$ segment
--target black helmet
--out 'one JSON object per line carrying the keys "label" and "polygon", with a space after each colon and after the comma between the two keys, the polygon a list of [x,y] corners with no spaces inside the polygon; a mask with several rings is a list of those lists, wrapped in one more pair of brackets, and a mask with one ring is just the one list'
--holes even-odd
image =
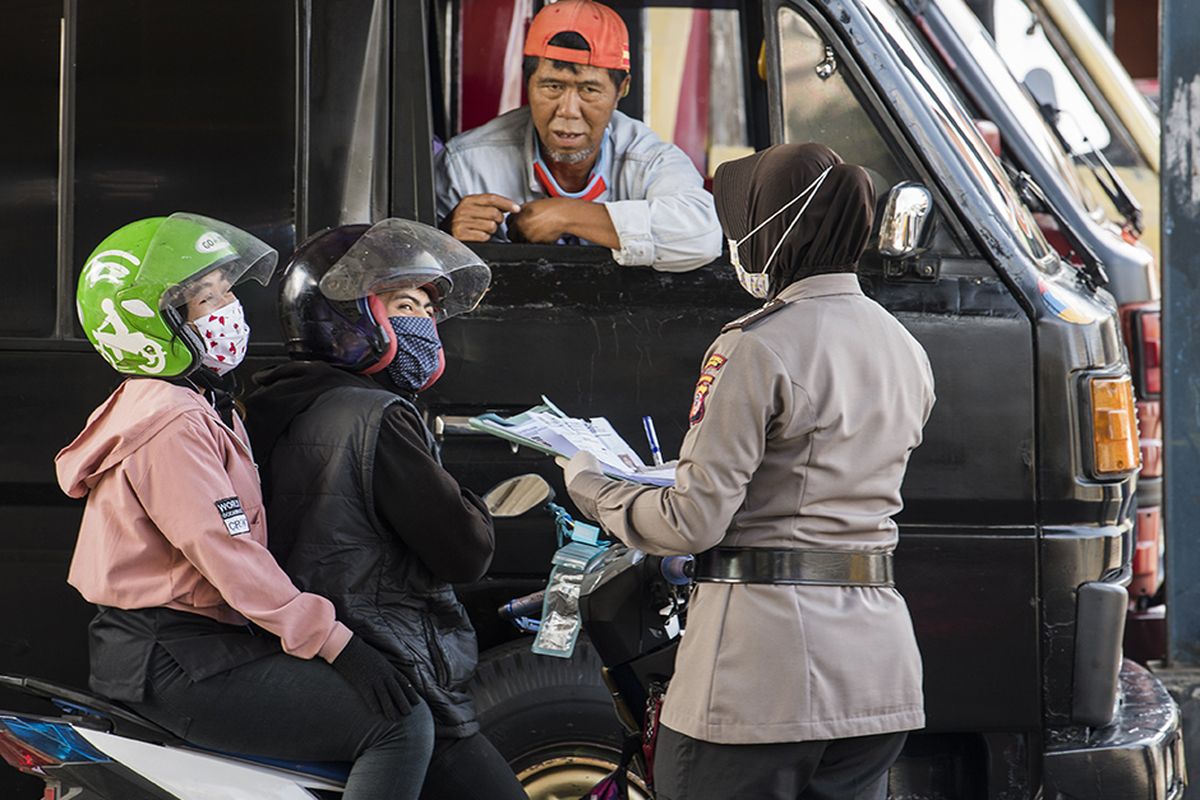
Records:
{"label": "black helmet", "polygon": [[286,347],[292,359],[325,361],[349,370],[369,374],[385,368],[395,355],[396,343],[379,293],[393,289],[416,286],[429,290],[436,308],[435,317],[439,322],[475,308],[488,288],[491,274],[486,264],[466,246],[440,230],[408,220],[390,218],[374,224],[344,225],[317,233],[300,246],[283,273],[278,307]]}

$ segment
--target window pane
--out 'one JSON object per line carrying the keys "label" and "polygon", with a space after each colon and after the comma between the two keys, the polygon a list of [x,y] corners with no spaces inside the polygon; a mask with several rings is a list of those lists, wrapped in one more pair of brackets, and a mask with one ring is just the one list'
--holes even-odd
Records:
{"label": "window pane", "polygon": [[784,112],[785,141],[798,143],[817,142],[832,148],[847,162],[860,164],[871,173],[878,196],[883,196],[891,186],[905,178],[873,121],[849,85],[844,68],[837,63],[837,57],[807,20],[791,9],[781,9],[779,18]]}
{"label": "window pane", "polygon": [[[295,144],[295,5],[293,0],[207,0],[110,0],[79,4],[76,112],[75,211],[75,271],[104,236],[130,220],[180,211],[198,212],[243,227],[279,250],[284,263],[294,246]],[[257,341],[279,340],[274,290],[252,284],[239,292]]]}
{"label": "window pane", "polygon": [[1051,43],[1036,16],[1021,0],[997,0],[995,8],[995,37],[997,48],[1017,79],[1023,82],[1038,102],[1056,107],[1061,111],[1059,130],[1073,152],[1080,155],[1089,152],[1093,147],[1105,151],[1113,142],[1113,137],[1105,123]]}
{"label": "window pane", "polygon": [[967,6],[955,3],[946,3],[942,12],[965,47],[985,74],[992,76],[992,89],[999,94],[1004,104],[1018,121],[1018,127],[1026,131],[1034,146],[1040,151],[1043,161],[1051,166],[1084,208],[1090,211],[1097,208],[1097,201],[1090,189],[1081,184],[1073,163],[1035,103],[1015,79],[982,23]]}
{"label": "window pane", "polygon": [[0,336],[47,336],[54,328],[57,239],[58,124],[61,0],[17,0],[6,4],[0,34],[0,106],[7,110],[0,128],[0,243],[5,262],[5,284],[0,296]]}
{"label": "window pane", "polygon": [[[618,106],[624,112],[647,123],[659,137],[680,147],[707,179],[722,161],[751,153],[747,131],[744,73],[747,62],[743,55],[739,12],[735,10],[653,6],[655,0],[649,0],[647,8],[622,7],[618,10],[626,20],[631,38],[631,92]],[[526,31],[537,4],[524,0],[461,0],[460,41],[449,60],[442,54],[444,81],[448,98],[459,88],[457,103],[447,102],[447,107],[455,107],[458,131],[474,128],[526,103],[520,53]]]}
{"label": "window pane", "polygon": [[1039,263],[1049,257],[1053,252],[1007,176],[1004,167],[994,155],[974,122],[945,79],[923,44],[923,38],[909,22],[884,0],[863,0],[879,23],[888,27],[892,33],[891,42],[909,72],[909,82],[924,99],[924,104],[932,114],[936,125],[941,128],[952,150],[961,154],[963,165],[979,179],[978,186],[988,197],[1000,219],[1006,220],[1013,232],[1019,232],[1028,256]]}
{"label": "window pane", "polygon": [[644,81],[644,121],[665,141],[672,142],[686,152],[702,175],[711,177],[721,162],[753,152],[748,145],[742,46],[738,11],[679,8],[649,8],[644,12],[643,49],[647,75]]}
{"label": "window pane", "polygon": [[462,0],[460,10],[460,25],[458,51],[454,56],[460,89],[455,117],[458,122],[456,133],[483,125],[499,115],[525,104],[525,89],[522,75],[523,47],[526,30],[535,10],[531,0]]}

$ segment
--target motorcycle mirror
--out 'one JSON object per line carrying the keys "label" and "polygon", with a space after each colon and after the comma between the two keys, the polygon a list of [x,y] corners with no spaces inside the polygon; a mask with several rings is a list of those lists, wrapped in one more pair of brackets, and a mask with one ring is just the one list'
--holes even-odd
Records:
{"label": "motorcycle mirror", "polygon": [[539,475],[530,473],[505,480],[486,492],[482,498],[493,517],[514,517],[519,516],[534,508],[550,502],[554,496],[554,491],[547,481]]}

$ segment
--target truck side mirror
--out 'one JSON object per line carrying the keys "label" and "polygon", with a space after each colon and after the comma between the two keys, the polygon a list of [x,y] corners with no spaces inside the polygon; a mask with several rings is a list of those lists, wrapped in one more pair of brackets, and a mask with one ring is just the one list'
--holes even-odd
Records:
{"label": "truck side mirror", "polygon": [[917,182],[907,181],[897,184],[889,191],[880,227],[878,249],[883,256],[901,258],[912,256],[918,253],[933,208],[932,195],[926,187]]}

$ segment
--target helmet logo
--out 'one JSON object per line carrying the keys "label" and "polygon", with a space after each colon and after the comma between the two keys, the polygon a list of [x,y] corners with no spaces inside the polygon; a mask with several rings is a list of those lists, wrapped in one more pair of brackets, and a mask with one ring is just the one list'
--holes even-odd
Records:
{"label": "helmet logo", "polygon": [[134,266],[140,266],[140,260],[132,254],[121,250],[107,250],[98,254],[85,265],[84,272],[89,288],[93,288],[101,281],[118,286],[123,286],[126,278],[130,275],[130,268],[120,263],[106,259],[110,257],[116,257],[124,259]]}
{"label": "helmet logo", "polygon": [[206,231],[196,241],[195,248],[197,252],[207,254],[226,249],[232,249],[228,241],[221,235],[213,231]]}
{"label": "helmet logo", "polygon": [[121,302],[121,308],[126,311],[136,316],[144,318],[150,318],[155,316],[155,312],[142,300],[136,298],[127,300]]}
{"label": "helmet logo", "polygon": [[[146,374],[156,374],[162,371],[166,363],[166,355],[163,347],[141,332],[130,332],[111,298],[104,298],[100,305],[106,319],[93,331],[97,351],[115,368],[119,369],[119,362],[133,354],[139,355],[147,362],[137,367]],[[153,316],[154,312],[141,300],[131,300],[121,304],[123,309],[138,316]]]}

